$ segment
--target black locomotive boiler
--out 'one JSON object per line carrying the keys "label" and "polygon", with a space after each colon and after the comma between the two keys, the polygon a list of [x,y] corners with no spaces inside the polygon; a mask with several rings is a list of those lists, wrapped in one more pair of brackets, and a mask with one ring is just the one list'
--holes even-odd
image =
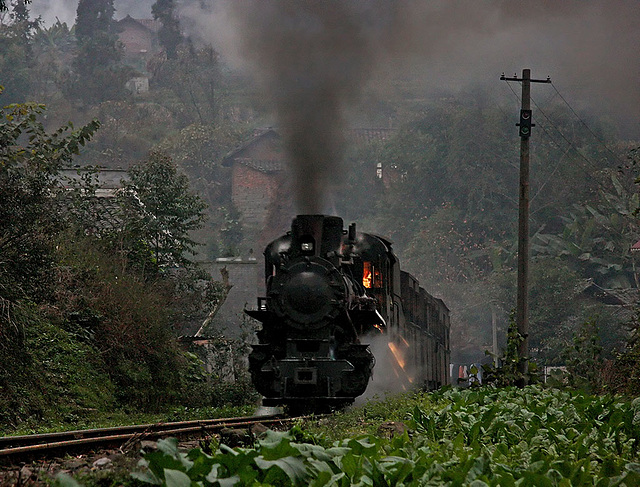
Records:
{"label": "black locomotive boiler", "polygon": [[389,240],[370,234],[357,232],[354,223],[345,231],[341,217],[321,215],[299,215],[293,220],[290,232],[270,243],[265,250],[266,297],[258,298],[258,307],[245,313],[263,323],[248,361],[251,377],[266,406],[287,405],[295,409],[321,410],[350,404],[367,390],[376,362],[368,342],[383,335],[388,345],[385,349],[393,360],[389,362],[378,357],[378,366],[392,367],[400,380],[430,389],[449,383],[449,311],[442,301],[429,295],[411,275],[401,270]]}

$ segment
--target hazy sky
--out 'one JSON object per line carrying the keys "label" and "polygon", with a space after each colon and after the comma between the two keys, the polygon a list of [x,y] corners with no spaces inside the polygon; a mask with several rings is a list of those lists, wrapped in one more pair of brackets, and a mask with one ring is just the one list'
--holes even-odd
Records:
{"label": "hazy sky", "polygon": [[[494,92],[508,89],[499,78],[501,73],[520,76],[523,68],[531,68],[534,79],[550,76],[558,90],[577,111],[604,115],[623,127],[624,136],[640,141],[640,0],[538,0],[534,2],[517,0],[179,0],[182,28],[194,39],[213,45],[230,63],[253,72],[264,88],[264,96],[274,100],[275,121],[282,130],[302,188],[297,197],[298,207],[306,212],[322,211],[325,184],[337,171],[347,111],[356,108],[361,93],[373,81],[383,88],[385,79],[408,68],[418,74],[423,97],[449,90],[468,90],[480,86]],[[32,12],[42,14],[47,22],[57,18],[68,23],[74,22],[77,0],[32,0]],[[138,18],[149,18],[153,0],[115,0],[117,20],[128,14]],[[553,87],[535,84],[531,94],[536,102],[556,97]]]}
{"label": "hazy sky", "polygon": [[[504,71],[508,74],[521,73],[522,68],[531,68],[534,77],[551,76],[555,84],[578,108],[593,105],[629,123],[632,128],[629,133],[640,137],[640,0],[538,0],[534,2],[519,0],[400,0],[393,2],[385,0],[377,3],[389,11],[388,5],[395,5],[395,25],[387,30],[387,37],[374,44],[376,49],[385,42],[388,46],[377,68],[385,67],[390,58],[403,58],[424,69],[425,86],[463,87],[478,83],[495,83],[496,77]],[[247,33],[247,19],[239,19],[243,6],[252,5],[252,0],[204,0],[205,4],[218,5],[209,12],[187,7],[181,14],[189,18],[190,33],[212,43],[228,58],[247,59],[238,49]],[[78,0],[34,0],[30,8],[34,14],[41,14],[47,23],[57,18],[72,24]],[[138,18],[151,17],[150,10],[154,0],[115,0],[117,19],[129,14]],[[289,0],[259,0],[255,5],[287,5]],[[299,0],[294,5],[328,3],[321,0],[311,1]],[[345,0],[344,4],[352,6],[367,3],[363,0]],[[263,25],[262,32],[278,28],[277,22],[269,26]]]}
{"label": "hazy sky", "polygon": [[[78,0],[32,0],[30,6],[31,12],[35,15],[41,15],[46,24],[54,23],[57,18],[71,26],[75,21]],[[155,0],[115,0],[116,13],[115,18],[119,19],[124,17],[128,14],[135,18],[151,18],[151,6]]]}

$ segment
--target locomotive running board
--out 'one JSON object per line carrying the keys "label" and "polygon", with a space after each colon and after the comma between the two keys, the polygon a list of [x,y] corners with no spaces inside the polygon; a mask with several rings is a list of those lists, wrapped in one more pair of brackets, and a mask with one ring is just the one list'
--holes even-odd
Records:
{"label": "locomotive running board", "polygon": [[244,309],[244,312],[249,316],[263,323],[268,320],[272,313],[271,311],[268,311],[264,309]]}
{"label": "locomotive running board", "polygon": [[356,308],[348,311],[349,315],[351,319],[354,324],[360,327],[364,325],[373,326],[378,325],[382,327],[382,328],[386,327],[386,321],[382,316],[377,309],[369,310],[362,310]]}

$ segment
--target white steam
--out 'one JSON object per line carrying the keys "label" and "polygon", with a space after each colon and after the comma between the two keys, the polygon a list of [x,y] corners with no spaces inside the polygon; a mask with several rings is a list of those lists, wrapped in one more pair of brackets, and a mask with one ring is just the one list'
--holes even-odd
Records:
{"label": "white steam", "polygon": [[369,344],[376,361],[374,366],[372,378],[364,394],[356,398],[355,405],[361,405],[370,400],[380,398],[384,398],[388,394],[401,393],[409,390],[415,387],[413,382],[417,376],[417,371],[413,369],[409,361],[400,365],[390,349],[391,338],[391,334],[385,333],[372,333],[361,338],[361,343],[365,344]]}

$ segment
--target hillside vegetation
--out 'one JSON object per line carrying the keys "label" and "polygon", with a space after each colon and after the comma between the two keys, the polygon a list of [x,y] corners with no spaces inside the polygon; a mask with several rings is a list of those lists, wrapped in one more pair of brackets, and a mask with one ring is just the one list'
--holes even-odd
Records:
{"label": "hillside vegetation", "polygon": [[94,194],[95,186],[91,178],[77,182],[63,181],[60,174],[99,126],[97,120],[77,130],[70,124],[48,134],[40,121],[44,107],[27,103],[0,110],[0,139],[2,148],[0,218],[0,310],[0,431],[7,432],[57,427],[76,427],[117,411],[158,412],[177,405],[204,408],[249,404],[255,397],[244,375],[233,385],[222,379],[218,369],[206,373],[201,359],[178,344],[176,337],[188,322],[201,323],[221,295],[223,288],[188,262],[183,254],[195,246],[188,233],[201,226],[205,204],[190,189],[187,179],[168,158],[156,153],[132,168],[128,185],[110,203],[111,227],[101,212],[106,209]]}

